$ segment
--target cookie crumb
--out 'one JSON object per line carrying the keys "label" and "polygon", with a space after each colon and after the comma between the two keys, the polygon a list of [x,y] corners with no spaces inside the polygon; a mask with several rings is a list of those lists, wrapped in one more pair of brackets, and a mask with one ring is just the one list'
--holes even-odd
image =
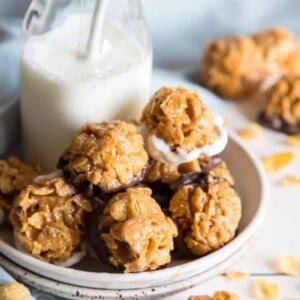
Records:
{"label": "cookie crumb", "polygon": [[188,299],[189,300],[239,300],[240,298],[238,295],[229,293],[230,292],[224,291],[216,291],[212,297],[207,295],[190,296]]}
{"label": "cookie crumb", "polygon": [[278,269],[281,273],[292,276],[300,276],[300,260],[293,256],[283,255],[278,258]]}
{"label": "cookie crumb", "polygon": [[249,141],[258,140],[262,138],[262,128],[259,124],[255,123],[251,123],[250,125],[245,128],[238,131],[238,135],[243,139]]}
{"label": "cookie crumb", "polygon": [[288,136],[286,140],[286,144],[290,145],[288,146],[296,147],[300,147],[300,134],[296,134],[294,135]]}
{"label": "cookie crumb", "polygon": [[6,283],[1,285],[0,288],[0,299],[3,300],[29,300],[31,295],[29,290],[27,287],[20,283],[16,282],[12,282],[10,283]]}
{"label": "cookie crumb", "polygon": [[264,166],[267,173],[275,173],[279,171],[284,167],[288,165],[292,162],[294,158],[294,154],[291,152],[280,152],[282,153],[278,153],[267,156],[266,157],[262,159],[263,166]]}
{"label": "cookie crumb", "polygon": [[300,186],[300,176],[288,175],[286,176],[282,179],[281,180],[279,183],[281,186],[291,187],[292,186]]}
{"label": "cookie crumb", "polygon": [[279,293],[279,288],[277,284],[275,284],[263,279],[259,279],[254,282],[254,295],[255,299],[260,300],[274,300],[278,299]]}
{"label": "cookie crumb", "polygon": [[229,271],[225,273],[226,278],[231,281],[240,281],[246,279],[248,276],[248,274],[243,272],[233,271]]}

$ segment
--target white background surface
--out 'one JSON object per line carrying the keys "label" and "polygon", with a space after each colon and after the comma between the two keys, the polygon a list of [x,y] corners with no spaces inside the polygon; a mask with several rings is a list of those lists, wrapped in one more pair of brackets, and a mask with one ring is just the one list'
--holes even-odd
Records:
{"label": "white background surface", "polygon": [[[199,65],[199,59],[205,40],[225,34],[234,34],[244,32],[250,32],[273,25],[281,25],[290,28],[300,36],[300,0],[266,0],[262,1],[228,0],[142,0],[146,18],[153,40],[155,65],[161,68],[176,70],[177,74],[169,76],[175,84],[184,82],[184,78],[182,68]],[[242,299],[253,299],[251,292],[251,286],[256,278],[263,278],[276,283],[280,286],[280,299],[284,300],[300,298],[300,278],[281,276],[277,273],[276,266],[277,257],[282,254],[296,255],[300,260],[300,187],[284,188],[278,186],[278,180],[286,174],[292,174],[300,176],[300,149],[291,149],[284,144],[285,136],[265,129],[263,141],[247,143],[260,157],[283,150],[293,150],[297,156],[295,162],[277,175],[269,177],[271,188],[271,202],[264,226],[257,239],[251,247],[247,255],[230,269],[251,273],[251,277],[241,282],[230,282],[222,276],[213,279],[193,289],[177,295],[166,298],[164,300],[182,300],[193,294],[210,294],[217,290],[223,289],[238,293]],[[234,104],[222,102],[215,110],[221,112],[229,122],[229,127],[235,130],[243,127],[252,121],[259,106],[259,102],[252,103]],[[0,15],[22,15],[28,1],[24,0],[0,0]],[[164,84],[168,84],[167,79]]]}

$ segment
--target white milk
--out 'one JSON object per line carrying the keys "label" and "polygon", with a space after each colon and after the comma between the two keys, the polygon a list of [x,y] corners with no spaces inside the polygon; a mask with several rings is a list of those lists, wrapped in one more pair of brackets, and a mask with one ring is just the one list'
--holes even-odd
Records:
{"label": "white milk", "polygon": [[91,17],[84,15],[72,15],[61,26],[41,36],[28,38],[24,45],[22,63],[21,108],[24,153],[27,159],[40,164],[45,171],[50,171],[54,169],[59,156],[70,142],[75,132],[86,122],[116,119],[128,120],[139,119],[143,108],[149,98],[151,80],[152,60],[152,54],[150,50],[145,50],[113,21],[106,20],[103,30],[103,40],[99,57],[94,60],[86,60],[82,58],[90,27]]}

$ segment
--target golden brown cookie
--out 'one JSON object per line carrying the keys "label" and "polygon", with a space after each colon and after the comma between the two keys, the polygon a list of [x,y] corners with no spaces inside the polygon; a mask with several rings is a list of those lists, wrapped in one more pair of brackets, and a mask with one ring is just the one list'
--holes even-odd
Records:
{"label": "golden brown cookie", "polygon": [[195,153],[195,150],[212,145],[221,135],[220,129],[215,123],[215,118],[211,112],[204,104],[201,100],[197,92],[187,90],[182,87],[173,88],[167,87],[161,87],[152,97],[143,112],[141,123],[147,149],[152,158],[165,163],[178,164],[196,159],[202,155],[197,153],[195,157],[190,157],[191,153]]}
{"label": "golden brown cookie", "polygon": [[170,252],[173,250],[173,239],[177,234],[177,228],[171,219],[165,216],[160,207],[151,196],[151,190],[147,188],[137,187],[132,187],[121,193],[117,194],[110,199],[99,218],[98,223],[98,229],[99,239],[102,239],[108,252],[108,259],[110,264],[117,268],[122,268],[126,272],[140,272],[150,270],[154,270],[170,262],[171,258]]}
{"label": "golden brown cookie", "polygon": [[28,164],[24,163],[15,157],[10,157],[5,160],[0,160],[0,209],[2,209],[5,215],[5,216],[9,215],[15,199],[21,191],[29,185],[36,176],[40,175],[40,169],[37,165],[33,164]]}
{"label": "golden brown cookie", "polygon": [[81,194],[77,192],[76,188],[69,184],[62,178],[57,178],[52,180],[41,183],[37,183],[30,185],[20,193],[15,202],[11,214],[11,221],[14,227],[15,240],[17,246],[39,259],[45,261],[63,263],[68,261],[72,255],[80,251],[85,238],[85,217],[92,209],[91,203]]}
{"label": "golden brown cookie", "polygon": [[274,86],[272,86],[266,94],[266,103],[264,109],[259,118],[262,124],[267,126],[275,130],[281,131],[289,134],[293,134],[300,133],[300,75],[286,75],[281,78]]}
{"label": "golden brown cookie", "polygon": [[232,36],[211,41],[207,44],[203,55],[200,80],[203,85],[222,97],[230,99],[240,99],[251,95],[257,90],[262,81],[262,67],[263,59],[262,54],[251,37],[243,36]]}
{"label": "golden brown cookie", "polygon": [[230,241],[234,236],[238,226],[241,216],[241,201],[234,189],[225,179],[215,180],[206,186],[188,185],[183,185],[171,199],[169,208],[172,218],[178,226],[178,229],[183,231],[184,241],[188,249],[197,256],[201,256],[218,249]]}
{"label": "golden brown cookie", "polygon": [[263,56],[264,63],[264,67],[266,75],[282,74],[286,72],[300,72],[299,63],[292,64],[297,61],[296,58],[299,54],[299,43],[296,36],[292,33],[282,28],[272,28],[265,31],[259,32],[252,36]]}
{"label": "golden brown cookie", "polygon": [[244,99],[265,89],[275,82],[284,74],[300,74],[300,47],[298,39],[293,33],[281,28],[271,28],[271,29],[259,32],[251,36],[234,36],[217,39],[207,43],[203,56],[201,74],[201,83],[205,86],[221,96],[225,98],[234,99]]}
{"label": "golden brown cookie", "polygon": [[66,177],[73,184],[80,188],[87,188],[99,190],[99,192],[106,193],[116,192],[128,186],[135,184],[143,179],[144,170],[148,163],[148,156],[144,148],[144,143],[143,138],[138,132],[134,125],[121,121],[110,121],[112,122],[89,123],[82,127],[73,140],[71,144],[61,156],[58,163],[58,168],[62,169]]}

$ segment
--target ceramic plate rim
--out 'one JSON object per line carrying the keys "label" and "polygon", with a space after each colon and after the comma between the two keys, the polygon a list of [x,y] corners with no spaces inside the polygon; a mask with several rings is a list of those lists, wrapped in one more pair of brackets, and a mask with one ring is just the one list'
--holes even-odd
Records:
{"label": "ceramic plate rim", "polygon": [[[24,268],[15,263],[8,258],[0,254],[0,264],[21,281],[36,288],[55,296],[64,297],[68,297],[68,299],[84,299],[81,297],[88,297],[86,299],[111,299],[133,299],[147,297],[147,299],[159,299],[162,295],[166,296],[171,295],[195,286],[215,276],[220,274],[224,271],[234,262],[246,254],[248,246],[252,243],[256,236],[257,232],[253,232],[249,239],[229,257],[201,273],[185,279],[155,287],[154,289],[150,287],[131,289],[119,290],[121,289],[99,289],[87,287],[83,287],[54,280],[35,273]],[[54,283],[54,288],[49,286]],[[73,291],[77,289],[79,293]],[[103,293],[100,296],[99,293]]]}

